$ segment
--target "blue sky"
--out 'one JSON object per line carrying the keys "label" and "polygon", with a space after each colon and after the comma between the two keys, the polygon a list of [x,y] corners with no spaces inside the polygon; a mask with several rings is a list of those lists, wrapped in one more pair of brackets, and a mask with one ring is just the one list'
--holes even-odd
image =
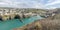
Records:
{"label": "blue sky", "polygon": [[60,0],[0,0],[0,7],[11,7],[24,8],[42,8],[47,9],[56,8],[60,8]]}

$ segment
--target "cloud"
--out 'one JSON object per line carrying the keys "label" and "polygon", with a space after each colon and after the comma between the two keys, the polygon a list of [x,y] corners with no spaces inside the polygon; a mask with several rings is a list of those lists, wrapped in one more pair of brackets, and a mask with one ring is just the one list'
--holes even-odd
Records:
{"label": "cloud", "polygon": [[45,5],[53,5],[60,4],[60,0],[56,0],[54,1],[50,0],[53,1]]}
{"label": "cloud", "polygon": [[3,5],[7,3],[1,2],[0,1],[0,5],[3,4]]}
{"label": "cloud", "polygon": [[48,3],[45,5],[53,5],[60,4],[60,0],[53,0],[55,1],[51,0],[50,0],[50,4],[48,0]]}
{"label": "cloud", "polygon": [[[56,4],[60,4],[60,0],[0,0],[0,7],[17,7],[17,8],[44,8],[44,9],[49,9],[49,8],[56,8],[57,6]],[[53,5],[55,5],[53,6]],[[58,7],[59,7],[59,6]]]}
{"label": "cloud", "polygon": [[54,0],[49,0],[46,2],[50,3],[56,1]]}
{"label": "cloud", "polygon": [[60,0],[51,0],[47,1],[49,3],[45,4],[46,8],[49,8],[47,9],[52,8],[60,8]]}
{"label": "cloud", "polygon": [[[0,0],[0,5],[3,6],[14,7],[25,8],[41,8],[42,6],[41,7],[42,3],[41,5],[39,3],[43,2],[41,1],[43,0]],[[2,2],[2,3],[1,4],[1,2]]]}

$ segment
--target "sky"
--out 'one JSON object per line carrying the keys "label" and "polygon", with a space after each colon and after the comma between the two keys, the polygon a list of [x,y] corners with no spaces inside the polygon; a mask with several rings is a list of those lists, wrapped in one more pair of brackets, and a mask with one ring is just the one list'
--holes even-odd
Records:
{"label": "sky", "polygon": [[38,8],[49,9],[60,8],[60,0],[0,0],[0,7],[10,7],[23,8]]}

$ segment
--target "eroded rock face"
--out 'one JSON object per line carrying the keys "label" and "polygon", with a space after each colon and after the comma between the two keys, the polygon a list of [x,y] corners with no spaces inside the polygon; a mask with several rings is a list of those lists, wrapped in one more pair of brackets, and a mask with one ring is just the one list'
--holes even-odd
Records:
{"label": "eroded rock face", "polygon": [[3,21],[9,20],[9,16],[5,15],[2,16]]}
{"label": "eroded rock face", "polygon": [[2,16],[0,16],[0,21],[3,21]]}
{"label": "eroded rock face", "polygon": [[19,15],[15,15],[14,19],[20,19],[20,16]]}

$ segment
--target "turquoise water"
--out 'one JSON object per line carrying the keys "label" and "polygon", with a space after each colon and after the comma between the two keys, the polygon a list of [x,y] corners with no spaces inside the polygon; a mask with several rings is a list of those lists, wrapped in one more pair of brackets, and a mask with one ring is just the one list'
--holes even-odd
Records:
{"label": "turquoise water", "polygon": [[24,21],[23,20],[24,23],[21,22],[17,19],[4,21],[5,22],[0,22],[0,30],[13,30],[11,29],[21,27],[25,25],[33,22],[38,19],[42,19],[43,18],[39,16],[36,16],[32,17],[23,19]]}

